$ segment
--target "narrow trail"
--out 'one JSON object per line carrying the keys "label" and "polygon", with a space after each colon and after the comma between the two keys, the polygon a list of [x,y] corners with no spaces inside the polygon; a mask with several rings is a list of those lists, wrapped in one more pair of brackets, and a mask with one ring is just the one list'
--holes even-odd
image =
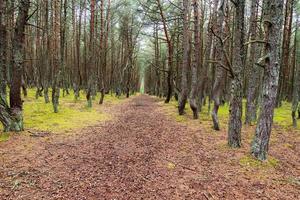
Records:
{"label": "narrow trail", "polygon": [[[28,145],[18,145],[23,141],[10,141],[1,146],[0,157],[0,199],[102,199],[173,199],[257,199],[264,196],[266,200],[269,195],[258,192],[263,189],[267,192],[276,189],[271,185],[262,185],[258,183],[251,183],[246,179],[236,178],[241,175],[234,168],[228,169],[223,169],[225,157],[216,154],[203,142],[203,138],[195,137],[192,130],[169,119],[161,112],[155,98],[141,95],[121,105],[116,106],[112,112],[115,116],[114,120],[95,126],[86,128],[74,136],[36,138]],[[289,188],[284,192],[289,192],[293,197],[293,188]]]}

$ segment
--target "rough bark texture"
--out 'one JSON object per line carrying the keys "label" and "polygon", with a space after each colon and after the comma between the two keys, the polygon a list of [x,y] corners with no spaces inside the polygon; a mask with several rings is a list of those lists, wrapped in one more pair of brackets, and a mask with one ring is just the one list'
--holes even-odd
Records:
{"label": "rough bark texture", "polygon": [[184,17],[183,22],[183,57],[182,64],[181,91],[179,97],[178,105],[178,109],[179,115],[182,115],[186,112],[184,111],[188,96],[188,78],[189,58],[189,12],[190,2],[189,0],[185,0],[184,2],[183,0],[183,13]]}
{"label": "rough bark texture", "polygon": [[243,85],[244,61],[245,57],[244,38],[244,18],[245,0],[235,0],[235,16],[234,39],[234,43],[233,52],[234,58],[232,67],[233,73],[233,79],[231,85],[231,94],[229,123],[228,130],[228,144],[230,147],[237,148],[241,146],[241,139],[242,117],[242,109],[243,89],[242,91]]}
{"label": "rough bark texture", "polygon": [[194,14],[194,60],[192,65],[191,74],[191,88],[189,100],[190,106],[193,112],[193,117],[194,119],[198,119],[198,105],[196,100],[198,84],[198,68],[199,70],[201,64],[201,60],[200,51],[201,51],[200,46],[200,35],[199,30],[200,32],[199,21],[199,7],[198,2],[197,0],[193,0]]}
{"label": "rough bark texture", "polygon": [[269,147],[269,142],[273,121],[274,110],[276,102],[276,98],[278,87],[279,72],[280,68],[279,62],[280,54],[280,42],[282,22],[283,15],[282,14],[283,4],[283,0],[265,0],[263,6],[264,11],[263,16],[265,32],[265,52],[267,56],[265,58],[264,73],[263,82],[262,99],[260,107],[260,114],[258,122],[256,129],[255,136],[252,145],[251,152],[253,156],[260,160],[266,160]]}
{"label": "rough bark texture", "polygon": [[[259,71],[260,73],[259,67],[255,63],[258,58],[259,54],[260,56],[259,45],[256,43],[251,43],[249,49],[250,47],[249,58],[247,63],[248,67],[249,73],[247,88],[247,99],[245,117],[245,124],[250,125],[256,121],[257,105],[257,104],[256,100],[258,95],[257,92],[259,84]],[[255,0],[251,2],[251,12],[249,33],[250,35],[250,41],[255,41],[257,36],[257,19],[258,19],[257,15],[259,3],[259,0]]]}
{"label": "rough bark texture", "polygon": [[10,107],[9,112],[6,119],[9,122],[4,126],[5,131],[21,131],[24,129],[23,126],[22,103],[23,104],[21,97],[22,76],[24,59],[24,48],[23,50],[25,39],[25,27],[27,20],[30,3],[29,0],[21,0],[20,3],[14,31],[13,47],[12,76],[10,92]]}
{"label": "rough bark texture", "polygon": [[6,80],[5,76],[6,70],[6,49],[7,39],[6,35],[7,35],[5,19],[6,5],[6,0],[0,0],[0,48],[1,46],[0,51],[0,101],[2,101],[1,103],[7,104],[6,101]]}
{"label": "rough bark texture", "polygon": [[6,69],[6,42],[7,44],[6,35],[5,12],[6,8],[6,1],[2,0],[0,0],[0,51],[0,120],[4,127],[5,131],[10,126],[11,118],[9,109],[6,98],[7,98],[7,93],[6,89],[7,85],[5,77]]}

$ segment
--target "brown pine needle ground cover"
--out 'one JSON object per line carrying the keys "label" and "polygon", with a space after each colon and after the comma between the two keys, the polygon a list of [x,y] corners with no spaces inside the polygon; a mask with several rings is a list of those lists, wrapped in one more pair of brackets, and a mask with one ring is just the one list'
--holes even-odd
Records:
{"label": "brown pine needle ground cover", "polygon": [[218,132],[212,131],[210,121],[177,120],[174,116],[176,109],[173,105],[167,106],[161,103],[160,99],[142,95],[110,108],[110,112],[114,117],[108,121],[76,131],[71,135],[46,135],[39,137],[15,136],[6,142],[0,143],[0,199],[118,199],[283,199],[299,199],[300,192],[299,175],[299,133],[276,127],[273,132],[271,146],[271,159],[266,163],[259,163],[248,156],[250,142],[253,132],[253,127],[248,127],[243,130],[243,147],[235,151],[226,147],[226,122],[223,122],[222,131]]}

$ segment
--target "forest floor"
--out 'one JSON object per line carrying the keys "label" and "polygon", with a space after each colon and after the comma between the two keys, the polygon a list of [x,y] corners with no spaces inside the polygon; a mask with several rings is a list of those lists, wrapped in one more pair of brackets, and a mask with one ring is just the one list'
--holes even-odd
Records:
{"label": "forest floor", "polygon": [[162,100],[144,95],[140,95],[122,103],[108,108],[113,117],[109,120],[75,131],[71,134],[50,134],[46,132],[37,132],[31,136],[25,135],[12,136],[10,140],[0,143],[0,199],[40,199],[151,199],[266,199],[300,199],[300,144],[299,131],[292,130],[275,126],[271,141],[269,162],[259,163],[248,155],[251,136],[254,132],[254,127],[246,127],[243,131],[243,147],[237,150],[229,149],[226,144],[226,122],[223,122],[222,132],[211,131],[211,125],[208,120],[196,121],[175,118],[176,109],[172,104],[167,106],[163,104]]}

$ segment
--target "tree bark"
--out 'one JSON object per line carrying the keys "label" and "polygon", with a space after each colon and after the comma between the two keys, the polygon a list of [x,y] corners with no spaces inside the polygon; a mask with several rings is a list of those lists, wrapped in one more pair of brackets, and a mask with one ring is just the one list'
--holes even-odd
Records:
{"label": "tree bark", "polygon": [[289,73],[290,67],[289,63],[290,59],[290,53],[291,33],[292,28],[293,10],[294,0],[286,0],[285,14],[284,19],[284,25],[283,34],[282,45],[281,60],[279,86],[277,97],[277,106],[281,106],[281,102],[282,100],[286,100],[287,96],[287,93],[289,85]]}
{"label": "tree bark", "polygon": [[24,58],[24,52],[25,32],[25,28],[27,21],[30,4],[29,0],[21,0],[20,2],[18,14],[14,30],[14,37],[12,47],[13,47],[12,76],[10,91],[10,108],[6,107],[6,111],[2,116],[6,119],[7,123],[4,124],[4,131],[23,131],[24,127],[23,123],[22,106],[23,102],[21,98],[22,74],[23,70]]}
{"label": "tree bark", "polygon": [[282,15],[283,4],[283,0],[264,0],[263,7],[263,16],[265,32],[265,42],[264,51],[266,55],[265,57],[263,84],[262,96],[262,100],[260,106],[260,113],[258,123],[256,129],[255,136],[252,144],[251,151],[253,156],[260,160],[266,160],[269,147],[269,141],[273,122],[274,110],[276,103],[276,97],[278,88],[278,84],[280,65],[279,63],[280,59],[280,43],[282,23],[283,13]]}
{"label": "tree bark", "polygon": [[182,115],[186,112],[184,111],[188,96],[188,79],[189,59],[189,48],[190,50],[189,37],[190,33],[189,26],[189,16],[190,4],[190,0],[184,0],[183,3],[183,43],[182,41],[183,49],[183,53],[182,68],[181,87],[181,91],[179,97],[178,105],[178,109],[179,115]]}
{"label": "tree bark", "polygon": [[224,82],[226,78],[226,73],[225,71],[220,64],[220,63],[224,61],[224,52],[221,50],[224,48],[220,41],[217,37],[223,38],[222,37],[224,29],[224,15],[226,4],[226,0],[221,0],[220,2],[219,0],[218,12],[218,16],[216,24],[212,28],[217,36],[215,36],[216,50],[216,55],[215,57],[219,59],[217,64],[215,66],[215,79],[212,90],[212,98],[214,102],[214,106],[211,115],[212,115],[213,125],[214,130],[220,130],[220,127],[218,117],[218,113],[219,107],[221,103],[221,93],[224,86]]}
{"label": "tree bark", "polygon": [[[249,72],[248,75],[249,75],[248,79],[247,90],[247,99],[245,117],[245,123],[246,125],[250,125],[256,121],[257,105],[256,98],[257,100],[258,92],[259,80],[260,76],[259,75],[260,67],[255,64],[256,60],[257,60],[259,55],[260,55],[259,45],[256,43],[251,43],[250,46],[249,58],[247,64],[247,68]],[[250,36],[250,41],[255,41],[257,38],[257,24],[258,16],[257,11],[258,13],[259,0],[255,0],[251,2],[251,10],[249,34]]]}
{"label": "tree bark", "polygon": [[230,112],[229,118],[228,133],[228,146],[235,148],[239,148],[241,145],[241,139],[242,117],[242,110],[243,88],[243,84],[244,62],[245,58],[244,37],[244,18],[245,0],[235,0],[235,17],[234,38],[233,55],[234,55],[232,68],[233,72],[233,79],[231,83],[231,96],[229,112]]}
{"label": "tree bark", "polygon": [[200,24],[199,7],[198,0],[193,0],[194,16],[194,63],[193,61],[191,72],[192,70],[191,87],[191,88],[189,100],[190,106],[193,112],[193,116],[194,120],[199,118],[198,113],[198,105],[196,100],[198,85],[198,69],[201,69],[201,63],[202,63],[201,59],[201,55],[200,51],[203,49],[201,49],[200,38]]}
{"label": "tree bark", "polygon": [[298,33],[298,19],[296,23],[297,24],[296,27],[294,39],[294,47],[293,56],[293,60],[292,64],[294,69],[293,72],[294,76],[293,81],[293,85],[292,104],[292,115],[293,127],[296,128],[297,128],[297,118],[296,113],[298,108],[299,102],[299,95],[300,89],[299,91],[300,85],[300,71],[298,62],[297,58],[298,54],[297,55],[298,45],[297,35]]}

